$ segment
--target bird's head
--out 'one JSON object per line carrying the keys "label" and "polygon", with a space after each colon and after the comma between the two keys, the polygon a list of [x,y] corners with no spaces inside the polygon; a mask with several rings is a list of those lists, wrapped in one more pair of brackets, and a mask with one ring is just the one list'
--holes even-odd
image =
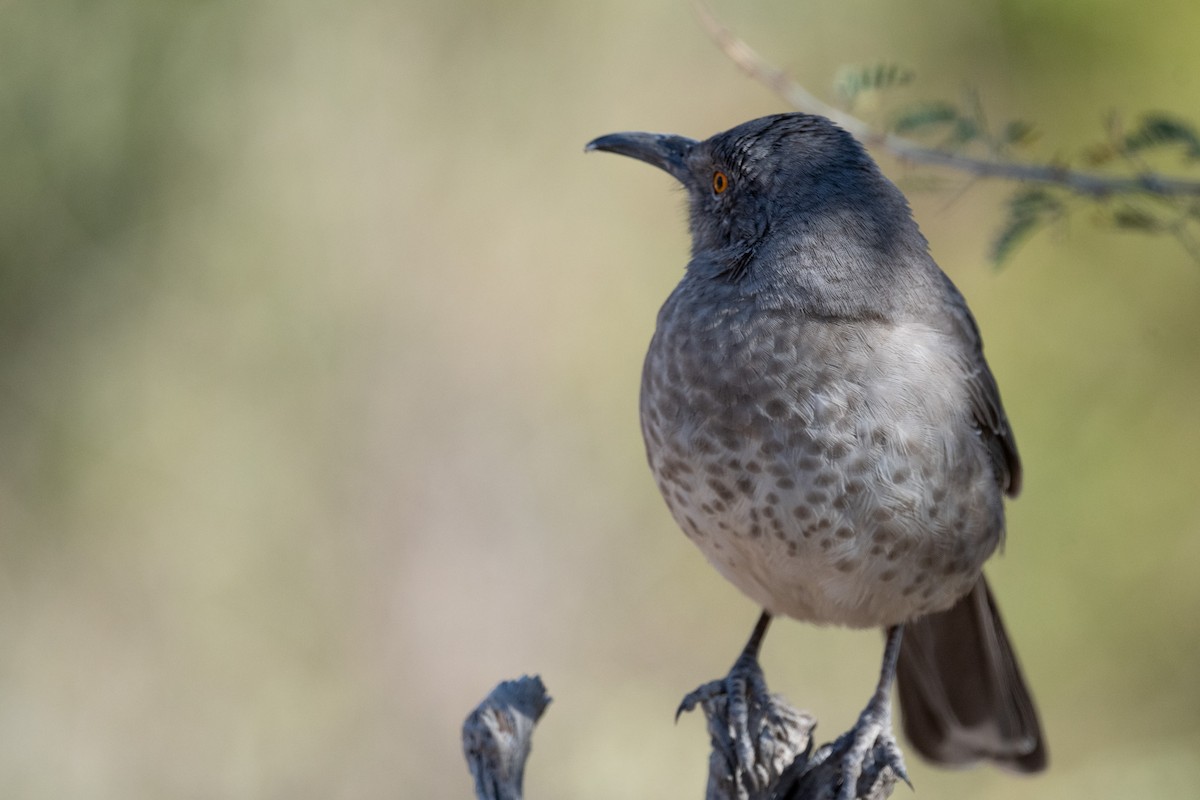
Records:
{"label": "bird's head", "polygon": [[744,269],[761,243],[770,233],[774,241],[805,235],[822,237],[836,232],[844,241],[857,240],[869,247],[885,246],[897,234],[896,225],[911,220],[905,200],[851,135],[824,117],[790,112],[756,119],[701,141],[677,135],[634,132],[608,134],[591,141],[585,149],[611,152],[636,158],[669,172],[685,187],[689,200],[693,255],[728,264],[734,274]]}

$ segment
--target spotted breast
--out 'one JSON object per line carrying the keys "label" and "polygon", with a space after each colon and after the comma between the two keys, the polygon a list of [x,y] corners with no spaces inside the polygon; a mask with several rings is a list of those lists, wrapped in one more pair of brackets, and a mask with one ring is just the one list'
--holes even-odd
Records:
{"label": "spotted breast", "polygon": [[649,461],[659,487],[677,523],[723,575],[768,611],[808,621],[857,627],[890,625],[948,607],[972,587],[1003,534],[1003,510],[986,452],[972,433],[962,381],[950,367],[955,341],[940,331],[916,323],[802,320],[781,309],[764,309],[754,297],[732,296],[720,303],[683,283],[664,305],[644,366],[641,400],[642,423]]}

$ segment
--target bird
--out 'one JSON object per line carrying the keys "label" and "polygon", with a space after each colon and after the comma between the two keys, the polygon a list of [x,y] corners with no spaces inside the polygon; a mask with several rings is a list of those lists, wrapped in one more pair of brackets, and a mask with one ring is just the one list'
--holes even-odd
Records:
{"label": "bird", "polygon": [[881,745],[895,773],[908,780],[891,728],[891,688],[895,682],[904,730],[916,752],[937,765],[955,766],[988,761],[1013,772],[1034,773],[1047,767],[1047,750],[1035,704],[981,568],[1005,540],[1004,499],[1021,491],[1022,465],[995,379],[984,357],[980,332],[962,294],[935,262],[905,198],[853,135],[823,116],[785,112],[754,119],[703,140],[670,134],[623,132],[594,138],[584,149],[628,156],[664,170],[683,185],[687,198],[691,253],[682,277],[661,308],[641,373],[640,420],[650,469],[676,523],[716,569],[763,610],[734,670],[754,666],[769,622],[779,616],[822,625],[884,629],[884,656],[876,689],[843,743],[841,797],[850,798],[868,752]]}

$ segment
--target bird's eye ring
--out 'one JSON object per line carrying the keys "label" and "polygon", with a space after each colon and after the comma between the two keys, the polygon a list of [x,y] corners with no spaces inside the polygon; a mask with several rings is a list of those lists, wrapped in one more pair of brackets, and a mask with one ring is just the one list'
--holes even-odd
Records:
{"label": "bird's eye ring", "polygon": [[715,194],[722,194],[729,188],[729,180],[727,176],[724,172],[718,170],[714,172],[712,180],[712,189]]}

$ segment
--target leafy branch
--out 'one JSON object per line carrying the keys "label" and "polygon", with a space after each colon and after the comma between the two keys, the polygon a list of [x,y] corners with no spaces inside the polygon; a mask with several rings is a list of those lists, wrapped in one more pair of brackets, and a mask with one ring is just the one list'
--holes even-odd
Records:
{"label": "leafy branch", "polygon": [[[1109,119],[1105,139],[1086,148],[1080,156],[1085,170],[1060,161],[1033,163],[1016,159],[1013,154],[1032,145],[1038,139],[1035,127],[1021,120],[1008,121],[996,131],[987,121],[977,95],[971,94],[961,103],[942,101],[920,103],[907,107],[884,124],[874,125],[849,112],[865,94],[882,92],[912,83],[914,73],[896,65],[843,68],[835,81],[835,92],[845,108],[828,104],[766,60],[728,29],[703,2],[697,4],[700,20],[720,49],[742,70],[780,96],[795,110],[826,116],[871,147],[884,149],[903,161],[951,169],[978,179],[1002,179],[1023,183],[1008,200],[1008,215],[990,250],[993,261],[1001,262],[1035,231],[1066,219],[1081,203],[1095,208],[1094,222],[1107,228],[1173,236],[1191,257],[1200,263],[1200,245],[1193,233],[1200,221],[1200,181],[1165,175],[1150,169],[1144,159],[1153,153],[1172,152],[1187,166],[1200,165],[1200,136],[1193,125],[1164,113],[1145,114],[1133,129],[1125,131],[1116,116]],[[1122,175],[1098,171],[1111,164],[1124,164]]]}

